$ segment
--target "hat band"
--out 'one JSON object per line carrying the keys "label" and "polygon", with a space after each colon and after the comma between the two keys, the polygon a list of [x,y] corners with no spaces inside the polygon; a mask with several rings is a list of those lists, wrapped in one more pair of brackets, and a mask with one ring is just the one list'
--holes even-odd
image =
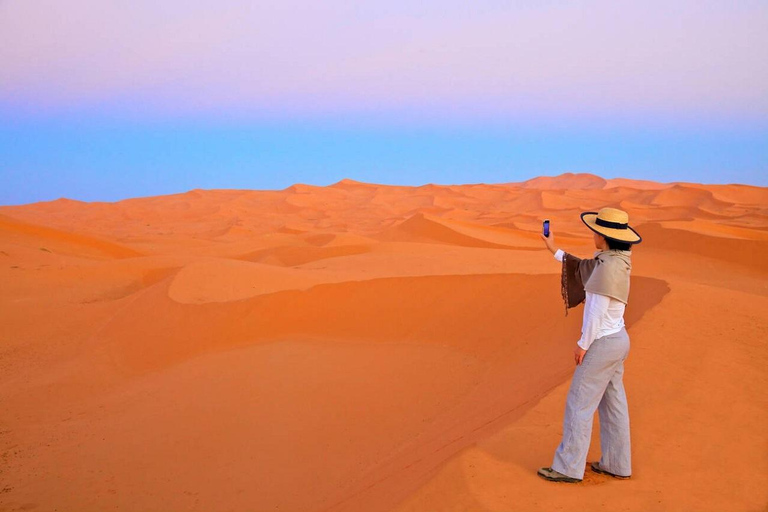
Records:
{"label": "hat band", "polygon": [[596,224],[603,227],[617,229],[627,229],[629,224],[625,223],[620,223],[612,222],[601,219],[598,216],[595,220]]}

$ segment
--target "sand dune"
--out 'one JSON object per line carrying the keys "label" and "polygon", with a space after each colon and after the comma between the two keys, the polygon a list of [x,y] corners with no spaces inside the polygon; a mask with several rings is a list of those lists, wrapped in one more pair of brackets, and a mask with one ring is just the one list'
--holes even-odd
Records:
{"label": "sand dune", "polygon": [[10,242],[14,242],[24,246],[39,245],[41,250],[48,251],[54,250],[58,252],[88,257],[127,258],[141,256],[140,252],[112,242],[77,233],[64,231],[18,221],[0,214],[0,228],[5,239]]}
{"label": "sand dune", "polygon": [[[760,510],[768,504],[766,447],[768,375],[764,364],[768,355],[768,189],[738,185],[665,184],[574,173],[513,184],[400,187],[343,180],[327,187],[298,184],[278,191],[202,190],[109,203],[59,200],[0,209],[0,399],[5,413],[0,420],[0,510],[239,510],[307,512],[397,512],[544,510]],[[633,345],[626,376],[633,428],[634,479],[620,483],[588,472],[584,484],[558,487],[536,478],[535,468],[549,464],[560,434],[565,393],[572,370],[571,349],[579,334],[581,309],[565,316],[559,294],[559,267],[538,238],[542,218],[550,218],[558,245],[587,258],[595,248],[577,213],[609,205],[625,208],[645,241],[634,250],[632,291],[626,319]],[[600,454],[596,431],[590,457]]]}
{"label": "sand dune", "polygon": [[674,185],[674,186],[660,191],[653,199],[652,204],[657,205],[669,206],[696,207],[707,207],[721,209],[730,205],[726,202],[715,199],[711,191],[680,185]]}
{"label": "sand dune", "polygon": [[252,262],[244,262],[227,259],[213,259],[195,262],[186,266],[176,274],[167,292],[170,298],[177,302],[187,304],[202,304],[214,302],[229,302],[269,293],[286,290],[305,289],[328,280],[326,277],[313,272],[279,268]]}
{"label": "sand dune", "polygon": [[519,236],[514,232],[501,227],[487,226],[454,220],[446,220],[423,214],[418,214],[401,223],[380,233],[377,238],[384,241],[428,242],[468,247],[489,248],[501,249],[506,248],[512,248],[516,243],[520,243],[527,247],[535,247],[540,248],[540,244],[533,245],[530,239]]}
{"label": "sand dune", "polygon": [[637,180],[621,178],[606,179],[605,189],[609,189],[619,187],[638,190],[659,190],[669,188],[672,184],[661,183],[644,180]]}
{"label": "sand dune", "polygon": [[243,255],[240,259],[252,261],[284,266],[294,266],[314,261],[331,258],[364,253],[371,250],[369,245],[361,244],[354,245],[342,245],[326,247],[316,247],[304,245],[273,247],[266,249]]}
{"label": "sand dune", "polygon": [[522,188],[529,188],[543,190],[553,190],[600,189],[604,188],[607,183],[605,179],[586,173],[567,173],[554,177],[538,177],[531,179],[519,184]]}
{"label": "sand dune", "polygon": [[720,223],[705,219],[693,219],[695,220],[685,221],[678,220],[672,221],[664,221],[659,223],[662,227],[676,229],[700,234],[714,237],[733,238],[745,240],[753,240],[768,241],[768,233],[758,231],[754,229],[741,227],[727,223],[720,222]]}

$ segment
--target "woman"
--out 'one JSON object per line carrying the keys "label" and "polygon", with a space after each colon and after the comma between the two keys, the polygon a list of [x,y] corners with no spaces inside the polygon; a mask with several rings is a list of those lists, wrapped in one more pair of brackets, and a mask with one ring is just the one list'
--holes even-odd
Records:
{"label": "woman", "polygon": [[576,368],[567,397],[562,441],[556,451],[552,466],[539,469],[538,474],[547,480],[561,482],[579,482],[583,479],[595,410],[599,412],[602,459],[590,465],[595,472],[628,479],[631,474],[631,462],[628,408],[622,380],[625,360],[629,351],[629,339],[624,324],[623,316],[629,293],[631,245],[641,241],[640,235],[628,225],[627,212],[612,208],[604,208],[597,212],[584,212],[580,218],[594,233],[595,247],[599,250],[591,260],[582,260],[555,248],[554,234],[541,238],[557,260],[563,262],[562,289],[567,309],[585,301],[581,336],[574,350]]}

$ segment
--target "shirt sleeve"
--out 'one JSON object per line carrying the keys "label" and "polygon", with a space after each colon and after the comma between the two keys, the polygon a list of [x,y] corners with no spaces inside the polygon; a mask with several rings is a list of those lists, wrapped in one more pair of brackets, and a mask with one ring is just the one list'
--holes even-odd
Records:
{"label": "shirt sleeve", "polygon": [[586,351],[595,339],[599,329],[602,320],[606,314],[611,300],[609,296],[586,292],[582,330],[582,335],[577,344]]}
{"label": "shirt sleeve", "polygon": [[562,261],[563,259],[564,253],[565,252],[560,249],[558,249],[554,254],[554,258],[559,261]]}

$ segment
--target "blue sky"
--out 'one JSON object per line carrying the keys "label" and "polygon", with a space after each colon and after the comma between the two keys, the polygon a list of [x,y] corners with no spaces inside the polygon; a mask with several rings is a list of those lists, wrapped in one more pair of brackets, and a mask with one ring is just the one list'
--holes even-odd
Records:
{"label": "blue sky", "polygon": [[606,177],[629,177],[664,181],[693,181],[709,183],[742,182],[767,185],[765,166],[768,156],[765,131],[621,130],[520,129],[513,128],[376,127],[279,124],[219,125],[139,125],[90,123],[73,128],[69,123],[55,124],[35,122],[23,127],[0,128],[0,147],[5,185],[0,192],[0,204],[13,204],[66,197],[88,201],[112,201],[130,197],[176,193],[196,188],[231,188],[280,189],[295,183],[327,185],[346,177],[368,182],[405,185],[509,182],[565,172],[590,172]]}
{"label": "blue sky", "polygon": [[764,2],[609,2],[441,1],[375,3],[236,0],[217,5],[196,0],[118,3],[78,0],[65,3],[42,0],[35,2],[0,1],[0,173],[0,204],[17,204],[63,197],[91,201],[182,192],[194,188],[282,188],[297,182],[324,185],[346,178],[388,184],[508,182],[565,172],[591,172],[602,176],[657,180],[768,185],[768,5]]}

